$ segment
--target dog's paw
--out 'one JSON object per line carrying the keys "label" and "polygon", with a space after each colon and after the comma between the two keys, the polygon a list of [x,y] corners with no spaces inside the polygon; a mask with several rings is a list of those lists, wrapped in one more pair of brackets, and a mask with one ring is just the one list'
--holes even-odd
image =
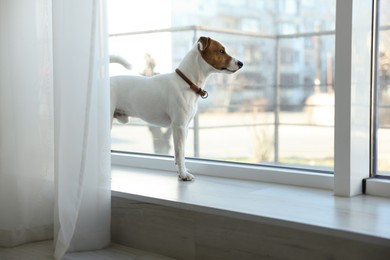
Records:
{"label": "dog's paw", "polygon": [[179,179],[183,181],[192,181],[194,180],[194,176],[191,174],[187,172],[185,173],[179,174]]}

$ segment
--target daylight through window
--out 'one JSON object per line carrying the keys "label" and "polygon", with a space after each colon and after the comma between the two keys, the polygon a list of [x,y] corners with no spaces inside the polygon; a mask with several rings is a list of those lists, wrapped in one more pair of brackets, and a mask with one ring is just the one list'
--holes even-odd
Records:
{"label": "daylight through window", "polygon": [[[266,0],[252,1],[182,1],[178,0],[164,1],[144,0],[126,9],[123,1],[109,0],[110,54],[122,56],[132,65],[130,71],[116,64],[110,65],[110,75],[127,74],[150,76],[161,73],[172,72],[199,36],[208,36],[222,42],[230,54],[244,62],[244,68],[234,75],[212,75],[205,86],[210,97],[199,101],[198,113],[190,127],[186,149],[186,156],[207,159],[255,164],[263,164],[333,171],[334,159],[334,103],[335,31],[335,0],[303,1],[298,0],[270,1]],[[173,144],[170,130],[148,125],[138,118],[132,118],[124,125],[115,121],[112,130],[112,150],[127,152],[173,155]],[[382,50],[381,108],[385,109],[387,88],[390,83],[387,79],[386,50]],[[379,138],[383,138],[387,122],[381,122]],[[386,37],[388,31],[383,29],[381,39]],[[150,7],[154,6],[159,14],[154,14]],[[148,30],[170,29],[152,32]],[[390,113],[384,110],[379,113]]]}

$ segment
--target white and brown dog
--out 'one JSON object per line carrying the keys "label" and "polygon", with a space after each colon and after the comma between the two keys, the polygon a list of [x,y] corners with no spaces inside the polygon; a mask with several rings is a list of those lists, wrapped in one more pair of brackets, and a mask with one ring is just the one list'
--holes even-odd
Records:
{"label": "white and brown dog", "polygon": [[164,127],[171,127],[173,134],[175,157],[175,162],[177,166],[180,180],[187,181],[193,180],[194,176],[188,172],[185,166],[185,145],[188,128],[190,122],[193,118],[197,110],[197,104],[200,97],[207,98],[207,92],[202,89],[208,76],[212,73],[220,72],[225,73],[234,73],[243,66],[242,62],[228,55],[224,48],[219,42],[207,37],[200,37],[195,45],[183,59],[175,72],[157,75],[152,77],[132,76],[115,76],[110,78],[111,92],[111,111],[112,119],[116,118],[122,123],[128,123],[128,117],[138,117],[151,124]]}

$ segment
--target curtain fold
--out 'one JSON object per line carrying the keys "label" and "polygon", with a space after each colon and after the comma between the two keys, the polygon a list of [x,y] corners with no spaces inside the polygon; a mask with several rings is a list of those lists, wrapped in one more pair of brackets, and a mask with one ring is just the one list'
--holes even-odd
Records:
{"label": "curtain fold", "polygon": [[73,1],[54,0],[53,7],[54,93],[55,118],[56,176],[56,181],[58,185],[56,189],[55,209],[58,216],[55,223],[56,255],[58,257],[69,251],[87,250],[91,248],[101,248],[108,245],[110,237],[110,153],[109,89],[107,43],[107,33],[104,18],[104,1]]}
{"label": "curtain fold", "polygon": [[0,133],[0,246],[13,246],[29,242],[55,238],[55,258],[60,260],[66,252],[73,251],[99,249],[108,245],[110,238],[110,138],[109,89],[106,14],[105,0],[0,0],[0,119],[2,123]]}
{"label": "curtain fold", "polygon": [[51,8],[50,1],[11,1],[0,0],[0,9],[0,120],[1,124],[0,133],[0,246],[13,246],[33,240],[41,240],[51,238],[53,230],[54,152],[54,144],[53,139],[54,133],[52,97],[53,93],[52,78],[51,29]]}

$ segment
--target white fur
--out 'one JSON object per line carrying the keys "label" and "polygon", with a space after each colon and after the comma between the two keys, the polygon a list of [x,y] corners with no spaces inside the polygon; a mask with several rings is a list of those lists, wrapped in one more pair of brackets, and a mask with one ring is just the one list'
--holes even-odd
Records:
{"label": "white fur", "polygon": [[[119,122],[126,123],[128,116],[140,118],[151,124],[164,127],[171,127],[174,141],[175,159],[180,179],[185,180],[193,180],[194,176],[187,171],[185,164],[185,146],[189,123],[193,118],[197,110],[199,95],[189,88],[189,85],[174,72],[172,73],[162,74],[151,77],[131,76],[119,76],[111,77],[110,81],[111,87],[111,109],[112,121],[115,111]],[[242,67],[236,59],[232,59],[227,70],[218,70],[210,66],[201,56],[196,43],[183,59],[178,68],[194,83],[203,89],[206,80],[211,73],[216,72],[233,72]]]}

